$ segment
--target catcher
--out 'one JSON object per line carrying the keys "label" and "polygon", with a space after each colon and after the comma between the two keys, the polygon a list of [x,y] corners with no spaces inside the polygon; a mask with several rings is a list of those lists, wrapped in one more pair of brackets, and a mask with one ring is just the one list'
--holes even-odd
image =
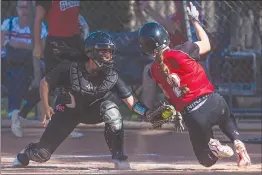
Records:
{"label": "catcher", "polygon": [[[94,124],[105,122],[105,130],[104,134],[106,142],[112,155],[112,158],[116,168],[120,169],[129,168],[127,160],[129,158],[124,154],[123,145],[124,134],[123,125],[123,120],[117,105],[111,101],[104,99],[105,94],[110,91],[116,93],[128,106],[132,110],[144,116],[153,117],[149,115],[152,111],[147,110],[144,106],[135,101],[130,90],[119,77],[113,66],[113,58],[115,47],[109,35],[103,32],[93,32],[85,41],[85,55],[82,60],[86,59],[86,61],[72,62],[66,61],[62,63],[56,68],[50,72],[42,79],[40,87],[40,93],[44,115],[43,124],[46,125],[46,119],[52,117],[43,134],[38,143],[31,143],[21,152],[17,156],[13,163],[13,167],[24,167],[28,165],[30,160],[37,162],[45,162],[49,160],[51,156],[57,148],[69,135],[79,123]],[[49,106],[48,99],[48,95],[51,90],[56,88],[60,88],[61,92],[57,97],[55,110]],[[58,49],[57,54],[61,51],[66,55],[71,54],[80,56],[69,48],[66,54],[67,48]]]}
{"label": "catcher", "polygon": [[159,23],[153,22],[146,23],[140,28],[138,37],[139,37],[140,46],[145,53],[153,56],[155,60],[151,67],[150,72],[152,77],[161,87],[170,101],[182,115],[189,132],[190,138],[194,152],[200,164],[206,167],[209,167],[215,164],[219,158],[228,157],[232,156],[234,153],[232,149],[226,145],[222,145],[218,140],[214,139],[212,128],[214,125],[218,125],[226,136],[234,143],[234,147],[238,158],[237,162],[238,166],[247,166],[251,164],[250,158],[243,143],[239,140],[239,134],[230,116],[232,115],[228,106],[223,97],[215,93],[213,85],[209,81],[201,65],[197,62],[202,54],[206,53],[211,50],[209,39],[204,30],[199,23],[199,13],[196,8],[190,2],[190,8],[187,9],[192,24],[196,31],[199,41],[193,43],[189,41],[172,49],[169,48],[169,36],[167,31]]}

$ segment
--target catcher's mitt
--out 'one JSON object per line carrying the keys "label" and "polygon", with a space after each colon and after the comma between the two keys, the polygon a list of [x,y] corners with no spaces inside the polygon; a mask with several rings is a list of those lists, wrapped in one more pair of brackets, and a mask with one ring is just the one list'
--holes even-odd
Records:
{"label": "catcher's mitt", "polygon": [[167,105],[169,104],[161,103],[163,104],[156,109],[154,110],[149,110],[146,115],[147,120],[152,123],[154,129],[159,129],[161,128],[163,124],[170,122],[174,122],[175,126],[175,131],[180,131],[180,132],[185,129],[182,123],[182,118],[172,105]]}

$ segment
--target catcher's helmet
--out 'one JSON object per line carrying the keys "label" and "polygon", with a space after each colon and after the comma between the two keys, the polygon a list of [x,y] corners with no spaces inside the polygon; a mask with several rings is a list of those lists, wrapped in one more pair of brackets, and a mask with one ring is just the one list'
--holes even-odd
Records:
{"label": "catcher's helmet", "polygon": [[90,34],[85,41],[85,54],[91,59],[95,62],[98,67],[112,67],[113,65],[113,58],[115,47],[110,35],[106,33],[101,31],[97,31]]}
{"label": "catcher's helmet", "polygon": [[140,47],[141,47],[143,52],[147,54],[154,54],[156,50],[157,51],[158,51],[168,46],[170,42],[168,33],[163,26],[156,22],[149,22],[142,25],[142,26],[139,31],[138,36]]}

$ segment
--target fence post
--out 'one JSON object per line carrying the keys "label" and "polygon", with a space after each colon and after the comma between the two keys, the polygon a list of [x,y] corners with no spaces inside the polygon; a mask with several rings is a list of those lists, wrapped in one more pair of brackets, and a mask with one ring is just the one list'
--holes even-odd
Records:
{"label": "fence post", "polygon": [[183,0],[183,5],[184,17],[184,21],[186,26],[187,38],[189,41],[192,41],[192,37],[191,28],[188,15],[187,10],[187,1],[185,0]]}
{"label": "fence post", "polygon": [[[33,49],[34,47],[34,28],[35,12],[35,2],[33,1],[32,0],[30,4],[29,2],[30,8],[31,17],[30,22],[30,28],[32,43]],[[40,83],[41,75],[41,70],[40,61],[37,57],[36,59],[32,54],[33,64],[34,74],[34,78],[38,77],[38,83]],[[41,107],[40,103],[42,102],[38,102],[35,109],[36,113],[36,118],[39,120],[41,120]]]}

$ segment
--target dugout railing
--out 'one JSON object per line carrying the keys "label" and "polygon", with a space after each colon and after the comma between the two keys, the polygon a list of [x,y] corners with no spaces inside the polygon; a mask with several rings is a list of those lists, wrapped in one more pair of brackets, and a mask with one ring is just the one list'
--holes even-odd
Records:
{"label": "dugout railing", "polygon": [[[253,117],[257,118],[261,117],[262,110],[260,105],[261,103],[259,99],[261,99],[261,62],[262,56],[261,58],[261,53],[251,52],[230,52],[223,54],[224,58],[224,62],[221,67],[222,76],[224,81],[219,83],[215,84],[216,92],[224,96],[226,99],[232,111],[236,116],[243,117]],[[247,103],[252,103],[249,99],[257,99],[256,104],[247,105]],[[239,102],[238,98],[242,98],[244,102]],[[207,62],[209,61],[210,57],[208,57]],[[248,105],[250,107],[244,107]]]}

